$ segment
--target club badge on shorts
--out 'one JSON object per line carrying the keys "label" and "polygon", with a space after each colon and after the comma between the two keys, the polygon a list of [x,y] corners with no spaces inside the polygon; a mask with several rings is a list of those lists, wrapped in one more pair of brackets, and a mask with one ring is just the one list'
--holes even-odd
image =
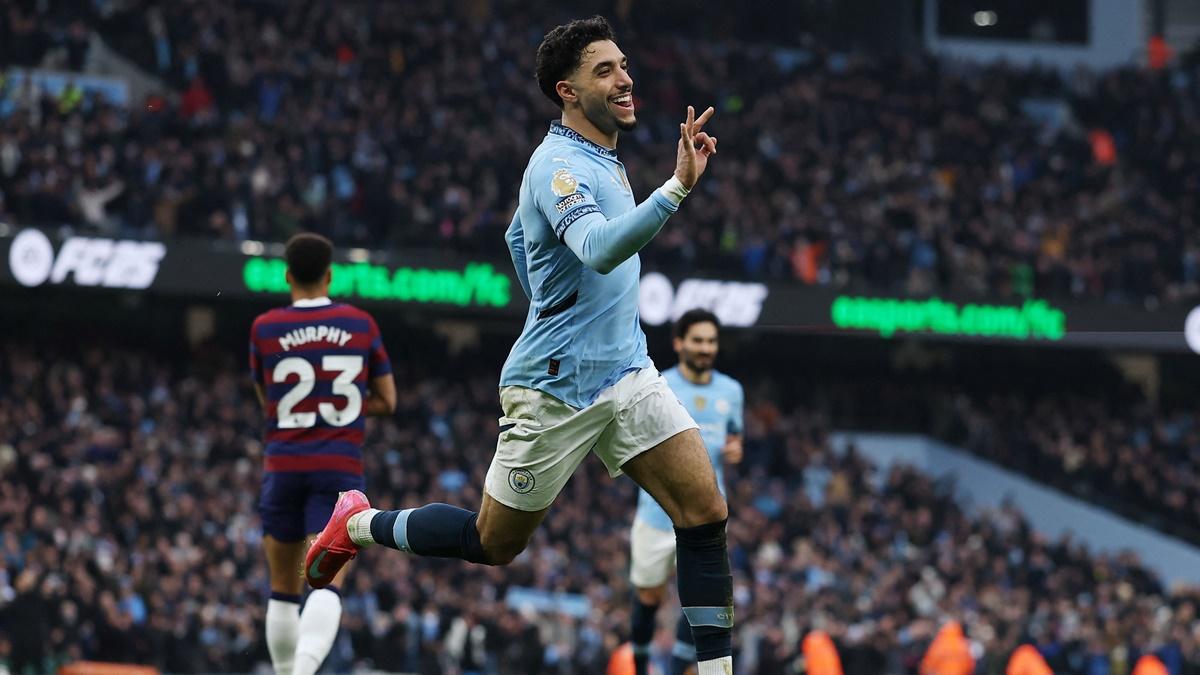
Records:
{"label": "club badge on shorts", "polygon": [[515,468],[510,471],[508,481],[511,489],[515,492],[521,494],[525,494],[531,491],[534,487],[535,482],[533,474],[528,470],[520,468]]}

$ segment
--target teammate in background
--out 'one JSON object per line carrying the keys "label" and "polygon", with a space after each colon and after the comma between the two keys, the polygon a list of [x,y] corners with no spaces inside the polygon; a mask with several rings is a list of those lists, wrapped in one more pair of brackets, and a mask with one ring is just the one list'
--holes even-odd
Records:
{"label": "teammate in background", "polygon": [[652,239],[702,176],[718,142],[701,130],[714,110],[696,116],[691,106],[680,126],[674,175],[638,205],[615,150],[619,131],[633,129],[636,121],[628,63],[605,19],[597,17],[560,26],[549,32],[538,49],[536,71],[540,89],[563,111],[529,161],[520,190],[518,206],[506,237],[519,281],[531,301],[526,323],[504,366],[500,381],[501,416],[497,448],[485,481],[485,492],[479,513],[439,503],[387,513],[371,508],[364,494],[352,491],[341,498],[329,523],[309,552],[306,567],[310,584],[319,587],[362,547],[379,544],[418,555],[457,558],[481,564],[502,565],[511,562],[525,547],[557,495],[587,453],[594,450],[614,476],[624,471],[663,505],[676,529],[679,596],[695,636],[700,675],[731,675],[732,586],[725,537],[727,509],[697,427],[649,359],[638,316],[640,264],[637,252]]}
{"label": "teammate in background", "polygon": [[364,415],[391,415],[396,407],[396,391],[389,360],[378,328],[369,313],[329,299],[333,247],[326,238],[313,234],[298,234],[288,241],[285,252],[292,305],[260,314],[251,327],[250,370],[267,417],[264,473],[260,503],[264,547],[269,565],[271,594],[266,615],[266,634],[271,660],[278,675],[310,675],[316,672],[333,645],[340,624],[341,602],[337,589],[347,571],[345,567],[326,589],[311,592],[300,613],[303,579],[299,572],[305,551],[331,515],[340,492],[364,488],[361,454],[364,432]]}
{"label": "teammate in background", "polygon": [[[673,347],[679,358],[679,365],[663,372],[663,377],[698,425],[720,488],[724,494],[722,462],[737,464],[742,457],[743,388],[736,380],[714,369],[714,362],[718,352],[720,323],[714,313],[701,309],[693,309],[683,314],[675,323]],[[666,584],[675,565],[676,546],[671,518],[646,490],[639,490],[638,508],[631,532],[631,582],[635,588],[633,603],[631,634],[636,675],[648,675],[649,646],[653,638],[656,614],[666,595]],[[687,617],[681,615],[677,625],[676,643],[672,651],[672,674],[683,675],[696,661],[696,651]]]}

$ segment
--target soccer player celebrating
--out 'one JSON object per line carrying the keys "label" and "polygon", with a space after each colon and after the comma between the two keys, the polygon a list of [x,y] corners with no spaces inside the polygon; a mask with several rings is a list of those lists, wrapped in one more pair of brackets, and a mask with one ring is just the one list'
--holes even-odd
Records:
{"label": "soccer player celebrating", "polygon": [[[743,389],[736,380],[713,369],[719,346],[719,319],[708,310],[694,309],[685,313],[676,321],[673,346],[680,359],[678,365],[663,372],[663,377],[698,425],[719,485],[724,493],[722,461],[734,464],[742,459]],[[646,490],[639,490],[638,510],[631,531],[631,582],[635,587],[631,632],[636,675],[648,675],[649,646],[654,634],[656,613],[665,596],[667,582],[675,562],[676,545],[671,518]],[[691,629],[685,613],[677,623],[677,638],[672,654],[672,675],[684,675],[697,658]]]}
{"label": "soccer player celebrating", "polygon": [[639,251],[656,234],[698,181],[716,150],[717,140],[701,130],[714,111],[710,108],[698,117],[690,106],[680,127],[674,175],[638,205],[615,150],[619,131],[632,129],[636,121],[628,64],[604,18],[596,17],[560,26],[549,32],[538,49],[536,71],[540,89],[563,111],[529,161],[519,193],[519,203],[506,237],[521,286],[531,301],[526,323],[502,370],[500,434],[478,513],[443,504],[387,512],[371,509],[364,494],[350,491],[339,500],[331,519],[307,555],[308,583],[319,588],[362,547],[378,544],[419,555],[458,558],[480,564],[505,565],[523,550],[557,495],[587,453],[594,450],[613,475],[628,474],[663,506],[675,528],[679,595],[694,635],[700,675],[731,674],[732,589],[725,535],[727,509],[697,426],[650,361],[638,317]]}
{"label": "soccer player celebrating", "polygon": [[330,302],[332,244],[326,239],[313,233],[293,236],[286,245],[287,277],[293,304],[261,314],[251,327],[250,368],[267,420],[264,473],[260,503],[264,545],[270,573],[271,594],[266,615],[266,636],[273,665],[278,675],[313,675],[332,648],[340,623],[341,601],[337,591],[347,568],[309,595],[300,613],[303,580],[297,572],[309,544],[331,516],[339,493],[364,487],[361,457],[365,415],[390,415],[396,408],[396,392],[390,365],[378,327],[370,315],[347,304]]}

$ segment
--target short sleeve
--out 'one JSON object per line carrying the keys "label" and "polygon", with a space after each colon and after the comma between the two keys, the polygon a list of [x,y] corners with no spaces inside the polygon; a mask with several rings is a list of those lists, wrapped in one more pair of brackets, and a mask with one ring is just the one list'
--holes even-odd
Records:
{"label": "short sleeve", "polygon": [[373,378],[393,373],[386,349],[383,343],[381,332],[373,318],[369,317],[370,331],[369,376]]}
{"label": "short sleeve", "polygon": [[249,349],[249,359],[248,359],[250,374],[253,381],[259,384],[263,384],[264,380],[262,372],[262,364],[261,355],[258,344],[258,330],[260,323],[257,318],[252,325],[250,332]]}

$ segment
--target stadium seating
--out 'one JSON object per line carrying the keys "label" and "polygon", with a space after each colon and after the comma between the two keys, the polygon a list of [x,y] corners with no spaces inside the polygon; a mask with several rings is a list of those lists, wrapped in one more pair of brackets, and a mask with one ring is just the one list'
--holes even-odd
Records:
{"label": "stadium seating", "polygon": [[[260,414],[243,370],[228,350],[201,351],[180,364],[149,350],[104,343],[79,351],[8,341],[0,346],[0,599],[0,657],[15,667],[90,659],[136,661],[170,672],[248,671],[267,659],[261,636],[266,579],[255,514]],[[807,631],[821,629],[834,639],[847,674],[917,666],[945,615],[957,618],[982,655],[978,661],[1002,668],[1017,645],[1032,640],[1057,672],[1094,660],[1121,672],[1141,654],[1153,652],[1166,663],[1200,665],[1195,591],[1166,589],[1129,554],[1110,558],[1039,537],[1013,508],[969,517],[929,479],[902,467],[882,476],[854,455],[839,460],[825,449],[823,417],[808,410],[753,406],[747,413],[747,458],[731,486],[731,548],[739,613],[739,663],[753,674],[794,673]],[[355,663],[398,672],[436,672],[465,658],[456,624],[484,626],[489,666],[503,673],[531,673],[551,662],[563,672],[602,673],[627,626],[627,531],[635,501],[631,482],[608,480],[599,464],[589,460],[525,555],[505,570],[368,553],[346,587],[342,639]],[[395,420],[370,425],[366,454],[372,494],[383,507],[429,501],[474,504],[495,436],[495,364],[434,354],[399,363],[400,403]],[[536,611],[504,602],[515,588],[586,599],[587,611]],[[334,648],[333,667],[349,667],[348,657]],[[451,380],[445,373],[476,373]]]}
{"label": "stadium seating", "polygon": [[[924,293],[950,290],[965,295],[1076,297],[1134,303],[1200,295],[1200,239],[1194,193],[1200,185],[1200,151],[1195,146],[1200,89],[1182,67],[1154,74],[1133,70],[1063,76],[1053,71],[964,66],[913,55],[897,61],[832,53],[814,41],[804,48],[771,50],[756,43],[669,40],[629,41],[641,127],[622,140],[634,186],[643,194],[671,170],[674,124],[686,101],[716,104],[722,162],[689,207],[644,253],[649,265],[820,285]],[[437,4],[307,3],[280,14],[272,3],[203,2],[146,4],[89,24],[149,71],[177,87],[179,102],[155,99],[122,111],[93,98],[47,102],[11,82],[0,88],[0,214],[21,224],[80,224],[100,231],[280,240],[300,229],[320,229],[341,245],[420,245],[491,251],[507,224],[525,157],[557,112],[532,84],[533,52],[541,33],[512,2],[477,3],[484,16],[448,16]],[[57,16],[30,10],[26,20],[54,36]],[[1094,156],[1090,131],[1108,138],[1116,157]],[[1146,117],[1172,121],[1159,127],[1140,123]]]}

